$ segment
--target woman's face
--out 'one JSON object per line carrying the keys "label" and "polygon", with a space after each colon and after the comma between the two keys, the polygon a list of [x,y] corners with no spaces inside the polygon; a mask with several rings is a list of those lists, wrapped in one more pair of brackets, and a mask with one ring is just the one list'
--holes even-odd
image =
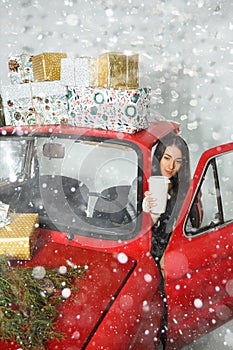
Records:
{"label": "woman's face", "polygon": [[160,168],[162,176],[166,176],[166,177],[170,178],[176,174],[180,169],[182,164],[182,153],[180,149],[174,145],[171,145],[166,148],[160,162]]}

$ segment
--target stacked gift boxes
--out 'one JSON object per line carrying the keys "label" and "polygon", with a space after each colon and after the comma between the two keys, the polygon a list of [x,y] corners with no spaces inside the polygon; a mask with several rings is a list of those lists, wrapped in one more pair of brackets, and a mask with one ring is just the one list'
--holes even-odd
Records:
{"label": "stacked gift boxes", "polygon": [[[150,101],[150,89],[139,87],[139,63],[138,54],[125,54],[121,52],[110,52],[99,56],[98,61],[98,86],[88,84],[88,86],[79,86],[77,83],[72,86],[69,82],[68,87],[68,116],[69,124],[81,127],[97,128],[129,133],[135,133],[148,127],[148,120]],[[70,74],[75,71],[74,62],[70,67]]]}
{"label": "stacked gift boxes", "polygon": [[90,57],[79,57],[72,59],[63,53],[45,53],[35,56],[29,56],[27,61],[24,55],[18,55],[18,64],[22,66],[21,59],[32,64],[33,82],[29,79],[25,80],[21,79],[16,83],[2,87],[2,96],[5,113],[6,125],[41,124],[54,124],[67,123],[71,125],[82,127],[91,127],[130,133],[134,133],[148,127],[148,118],[150,102],[150,89],[139,87],[139,65],[138,54],[125,54],[121,52],[109,52],[102,55],[97,59]]}
{"label": "stacked gift boxes", "polygon": [[[8,64],[10,71],[10,80],[11,84],[6,86],[2,86],[2,96],[5,118],[5,124],[8,125],[58,124],[68,122],[67,88],[60,83],[60,75],[61,59],[67,56],[65,53],[44,53],[34,56],[23,54],[10,57]],[[13,78],[13,65],[18,66],[17,71],[18,79]],[[31,74],[29,79],[25,79],[26,66]]]}

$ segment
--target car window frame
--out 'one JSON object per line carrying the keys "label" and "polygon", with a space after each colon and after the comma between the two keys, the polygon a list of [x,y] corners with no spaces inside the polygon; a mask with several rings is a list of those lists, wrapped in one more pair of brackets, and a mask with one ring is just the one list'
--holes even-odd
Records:
{"label": "car window frame", "polygon": [[[229,223],[233,222],[233,218],[230,220],[224,220],[224,212],[219,177],[219,172],[218,168],[217,159],[224,155],[232,153],[233,158],[233,150],[229,150],[229,151],[213,155],[213,156],[209,158],[204,168],[200,177],[199,183],[193,196],[192,202],[191,202],[184,222],[183,231],[185,237],[191,239],[209,232],[229,224]],[[216,192],[220,194],[216,196],[216,201],[218,209],[217,213],[219,216],[219,220],[217,223],[211,222],[207,225],[197,228],[192,232],[186,229],[190,221],[190,216],[191,212],[203,185],[207,172],[210,167],[212,167],[212,171],[215,188]]]}

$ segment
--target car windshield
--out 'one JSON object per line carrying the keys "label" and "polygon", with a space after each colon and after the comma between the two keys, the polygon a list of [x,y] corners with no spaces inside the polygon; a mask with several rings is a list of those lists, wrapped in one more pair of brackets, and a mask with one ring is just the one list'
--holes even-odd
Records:
{"label": "car windshield", "polygon": [[33,151],[28,151],[29,143],[25,140],[13,138],[0,143],[1,160],[3,165],[0,170],[1,186],[0,200],[9,204],[11,209],[18,212],[38,212],[41,226],[47,228],[67,232],[72,238],[75,234],[91,237],[98,237],[102,239],[129,239],[136,235],[140,221],[140,210],[141,183],[142,179],[139,175],[141,166],[141,154],[139,148],[127,141],[115,139],[106,139],[68,136],[64,137],[50,135],[41,137],[37,134],[33,142]]}

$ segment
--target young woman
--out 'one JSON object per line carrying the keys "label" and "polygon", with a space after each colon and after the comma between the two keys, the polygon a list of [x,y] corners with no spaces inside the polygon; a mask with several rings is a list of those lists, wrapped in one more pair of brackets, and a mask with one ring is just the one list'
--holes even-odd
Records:
{"label": "young woman", "polygon": [[[152,175],[160,175],[168,177],[170,181],[168,191],[168,199],[165,213],[161,214],[153,214],[152,211],[156,213],[156,198],[152,198],[150,192],[146,191],[142,206],[144,212],[150,212],[151,214],[153,224],[152,229],[152,246],[151,253],[158,262],[161,258],[167,245],[175,223],[187,192],[190,182],[190,164],[188,147],[184,140],[179,136],[173,133],[170,133],[160,140],[155,150],[152,161]],[[194,223],[195,226],[198,223]]]}

